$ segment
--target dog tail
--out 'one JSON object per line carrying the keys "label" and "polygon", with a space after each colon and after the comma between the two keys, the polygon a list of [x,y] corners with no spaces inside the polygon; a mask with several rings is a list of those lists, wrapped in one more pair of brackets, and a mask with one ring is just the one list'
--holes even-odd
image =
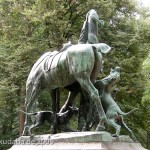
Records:
{"label": "dog tail", "polygon": [[21,112],[27,115],[37,115],[37,112],[33,113],[28,113],[22,110],[18,110]]}
{"label": "dog tail", "polygon": [[137,108],[135,108],[130,111],[126,113],[121,111],[122,110],[118,110],[118,112],[119,114],[124,116],[127,115],[128,115],[132,113],[137,110],[139,109]]}

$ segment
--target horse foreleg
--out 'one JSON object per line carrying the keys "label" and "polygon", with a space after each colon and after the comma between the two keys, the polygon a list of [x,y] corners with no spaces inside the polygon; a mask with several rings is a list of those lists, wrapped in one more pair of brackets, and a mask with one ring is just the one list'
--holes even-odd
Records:
{"label": "horse foreleg", "polygon": [[[96,107],[100,120],[103,119],[101,120],[105,119],[106,121],[106,116],[101,103],[98,90],[96,89],[92,83],[89,78],[76,78],[76,79],[80,84],[83,89],[89,94],[90,98],[90,100],[92,100],[96,106]],[[101,122],[100,121],[98,126],[100,126]]]}
{"label": "horse foreleg", "polygon": [[90,125],[92,121],[93,109],[93,101],[91,100],[86,96],[86,100],[85,98],[86,102],[84,106],[85,108],[85,105],[88,109],[84,112],[84,116],[86,113],[86,122],[83,127],[82,130],[83,131],[89,131],[90,129]]}
{"label": "horse foreleg", "polygon": [[57,132],[57,106],[56,108],[57,102],[56,103],[57,99],[57,89],[55,89],[51,90],[52,106],[52,109],[54,117],[53,122],[51,129],[51,134],[56,134]]}
{"label": "horse foreleg", "polygon": [[59,88],[57,88],[56,93],[56,112],[58,113],[60,110],[60,92]]}
{"label": "horse foreleg", "polygon": [[83,131],[87,131],[89,130],[89,126],[87,122],[89,122],[88,119],[88,114],[87,116],[88,111],[91,106],[90,105],[90,100],[87,94],[89,94],[83,90],[82,89],[80,96],[80,104],[79,108],[78,123],[78,130],[81,131],[81,130]]}
{"label": "horse foreleg", "polygon": [[[26,94],[26,99],[25,106],[26,106],[25,110],[26,112],[30,112],[32,107],[33,107],[33,105],[38,93],[39,93],[38,88],[38,87],[39,86],[35,85],[31,87],[27,87]],[[24,130],[22,134],[23,135],[27,133],[27,128],[29,128],[29,116],[27,115],[26,114],[24,126]]]}

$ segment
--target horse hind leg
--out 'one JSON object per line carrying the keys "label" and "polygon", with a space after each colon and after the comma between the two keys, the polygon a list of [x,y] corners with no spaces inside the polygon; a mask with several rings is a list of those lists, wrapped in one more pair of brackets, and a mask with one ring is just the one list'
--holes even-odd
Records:
{"label": "horse hind leg", "polygon": [[[86,77],[84,78],[76,78],[76,79],[79,83],[83,90],[84,90],[89,94],[90,98],[90,100],[92,100],[96,106],[97,111],[100,119],[101,121],[101,118],[105,118],[106,121],[106,116],[103,109],[100,99],[98,90],[96,89],[90,80],[90,78]],[[100,126],[100,122],[101,123],[100,121],[98,126]]]}

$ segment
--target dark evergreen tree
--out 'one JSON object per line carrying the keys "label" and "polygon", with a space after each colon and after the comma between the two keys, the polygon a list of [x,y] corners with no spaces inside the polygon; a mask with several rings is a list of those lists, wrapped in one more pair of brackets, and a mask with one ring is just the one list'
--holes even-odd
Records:
{"label": "dark evergreen tree", "polygon": [[[145,83],[150,77],[146,78],[142,71],[144,58],[145,59],[149,53],[150,31],[149,27],[150,23],[148,17],[148,11],[143,8],[138,8],[136,2],[133,0],[96,0],[98,1],[90,0],[70,0],[66,1],[48,0],[44,1],[40,0],[22,0],[18,1],[12,0],[1,0],[0,3],[0,76],[1,79],[0,84],[0,136],[4,139],[13,139],[19,135],[19,121],[21,131],[24,120],[22,114],[19,118],[18,110],[23,108],[25,96],[25,83],[29,72],[32,66],[35,62],[44,52],[58,50],[63,46],[61,45],[71,39],[72,39],[72,43],[76,44],[87,12],[91,9],[95,9],[99,15],[99,17],[105,21],[105,26],[99,26],[99,34],[98,38],[100,42],[106,43],[115,49],[105,58],[104,69],[104,73],[99,75],[99,79],[109,74],[110,69],[120,65],[121,69],[121,79],[116,86],[119,90],[116,96],[116,100],[123,111],[127,111],[135,107],[139,108],[139,110],[126,119],[127,124],[137,133],[137,138],[142,139],[141,130],[142,132],[147,131],[148,111],[148,106],[143,103],[149,104],[149,98],[148,89],[143,95]],[[46,109],[50,109],[50,98],[48,92],[44,92],[39,99],[39,109],[45,110]],[[61,106],[67,97],[67,91],[61,90]],[[0,145],[1,149],[6,149],[6,145]],[[146,140],[142,143],[146,146]]]}

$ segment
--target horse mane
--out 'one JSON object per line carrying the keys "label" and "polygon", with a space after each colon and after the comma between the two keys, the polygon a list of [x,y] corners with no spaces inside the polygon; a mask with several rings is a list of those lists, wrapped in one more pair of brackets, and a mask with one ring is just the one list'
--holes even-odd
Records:
{"label": "horse mane", "polygon": [[48,56],[53,52],[47,52],[45,53],[38,59],[34,65],[33,64],[32,70],[35,70],[38,66],[38,65],[44,61],[46,57],[50,57]]}
{"label": "horse mane", "polygon": [[84,22],[80,35],[78,42],[80,44],[85,44],[88,40],[88,21],[87,20],[85,21]]}

